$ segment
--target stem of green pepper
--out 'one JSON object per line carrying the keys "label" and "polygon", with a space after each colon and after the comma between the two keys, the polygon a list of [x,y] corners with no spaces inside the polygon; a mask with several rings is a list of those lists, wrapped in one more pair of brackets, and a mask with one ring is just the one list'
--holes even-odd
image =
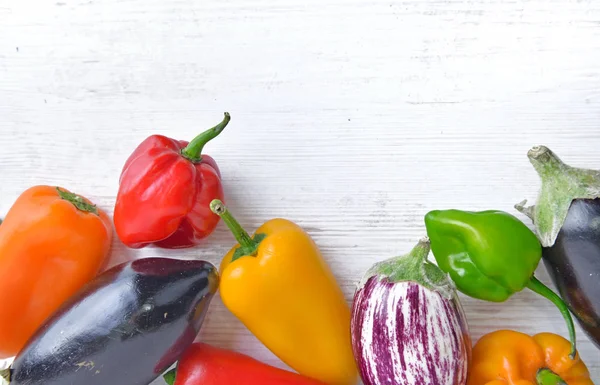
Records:
{"label": "stem of green pepper", "polygon": [[537,371],[536,378],[537,385],[567,385],[567,383],[559,376],[557,374],[546,368],[543,368]]}
{"label": "stem of green pepper", "polygon": [[216,199],[210,203],[210,208],[212,212],[221,217],[233,234],[235,238],[240,245],[240,249],[243,255],[254,255],[258,249],[259,241],[254,240],[243,228],[239,223],[229,212],[226,206],[220,200]]}
{"label": "stem of green pepper", "polygon": [[181,154],[186,158],[193,162],[197,162],[201,161],[201,154],[204,146],[211,140],[218,136],[224,129],[230,121],[230,114],[227,112],[224,113],[224,118],[221,123],[216,126],[205,131],[194,138],[185,148],[181,150]]}
{"label": "stem of green pepper", "polygon": [[546,298],[556,305],[556,306],[560,311],[566,321],[571,344],[571,351],[569,355],[570,359],[574,359],[576,355],[576,337],[574,324],[569,309],[562,299],[533,275],[527,285],[528,288],[538,294]]}

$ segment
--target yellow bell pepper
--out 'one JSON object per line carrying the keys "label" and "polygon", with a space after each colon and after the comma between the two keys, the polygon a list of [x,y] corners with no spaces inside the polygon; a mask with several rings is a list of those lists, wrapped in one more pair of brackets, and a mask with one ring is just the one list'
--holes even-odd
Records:
{"label": "yellow bell pepper", "polygon": [[221,281],[220,294],[224,304],[262,343],[285,363],[301,374],[332,385],[354,385],[357,381],[358,372],[352,351],[350,332],[351,311],[341,289],[315,243],[303,229],[294,223],[284,219],[271,219],[257,229],[254,236],[250,237],[228,211],[221,201],[216,200],[211,203],[211,210],[222,218],[234,235],[238,242],[224,258],[220,266]]}

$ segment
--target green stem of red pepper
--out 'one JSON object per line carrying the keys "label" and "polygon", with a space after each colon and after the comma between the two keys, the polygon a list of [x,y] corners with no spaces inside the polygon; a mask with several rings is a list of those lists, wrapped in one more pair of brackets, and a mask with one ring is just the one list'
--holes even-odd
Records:
{"label": "green stem of red pepper", "polygon": [[532,277],[527,285],[529,289],[551,301],[559,310],[563,316],[567,324],[571,343],[570,359],[574,359],[576,355],[576,346],[575,327],[571,315],[567,306],[561,298],[535,277]]}
{"label": "green stem of red pepper", "polygon": [[537,373],[536,377],[536,381],[538,385],[567,385],[567,383],[559,376],[557,374],[546,368],[541,368]]}
{"label": "green stem of red pepper", "polygon": [[197,162],[201,161],[201,154],[204,146],[211,140],[218,136],[224,129],[228,124],[230,120],[230,114],[227,112],[224,113],[224,118],[221,123],[212,128],[208,129],[197,136],[192,140],[189,143],[181,152],[183,156],[193,162]]}
{"label": "green stem of red pepper", "polygon": [[265,234],[256,234],[253,239],[230,213],[225,205],[220,200],[216,199],[210,203],[210,208],[212,212],[220,216],[233,234],[240,246],[239,248],[235,250],[232,260],[233,261],[243,256],[255,256],[261,240],[265,238]]}

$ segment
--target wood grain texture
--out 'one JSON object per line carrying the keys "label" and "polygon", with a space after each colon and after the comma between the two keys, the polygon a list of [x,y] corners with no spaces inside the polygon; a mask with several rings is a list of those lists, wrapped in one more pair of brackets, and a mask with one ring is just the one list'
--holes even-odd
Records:
{"label": "wood grain texture", "polygon": [[[177,0],[0,0],[0,213],[5,213],[21,191],[34,184],[58,184],[87,196],[112,213],[121,166],[136,144],[154,132],[185,140],[221,120],[223,110],[232,113],[232,122],[220,138],[205,148],[221,165],[230,208],[250,230],[271,217],[283,216],[304,225],[322,249],[350,300],[357,280],[372,263],[409,250],[424,233],[423,215],[433,208],[502,209],[517,214],[512,205],[525,198],[534,199],[540,184],[525,155],[531,145],[546,144],[571,164],[600,169],[600,2],[592,0],[366,0],[211,1]],[[529,333],[549,331],[567,335],[564,323],[553,305],[529,292],[521,292],[502,305],[463,298],[474,339],[499,328],[511,328]],[[199,338],[210,343],[238,350],[278,366],[285,367],[225,310],[218,297]],[[233,242],[223,224],[205,244],[192,250],[169,252],[155,249],[127,250],[115,240],[114,263],[126,256],[170,255],[187,258],[203,258],[217,263]],[[596,381],[600,382],[600,354],[578,328],[579,349]],[[543,267],[539,268],[541,280],[550,283]]]}

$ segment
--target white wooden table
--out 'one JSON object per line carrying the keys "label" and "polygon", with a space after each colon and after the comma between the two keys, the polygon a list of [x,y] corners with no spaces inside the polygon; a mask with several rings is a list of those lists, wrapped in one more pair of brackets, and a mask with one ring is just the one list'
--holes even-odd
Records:
{"label": "white wooden table", "polygon": [[[322,249],[350,300],[357,280],[373,262],[407,251],[424,233],[423,215],[433,208],[500,209],[516,214],[512,205],[524,198],[535,199],[539,182],[525,155],[530,146],[544,143],[573,165],[600,168],[600,2],[592,0],[407,0],[403,1],[309,0],[268,1],[123,0],[0,0],[0,213],[5,214],[20,192],[34,184],[60,185],[87,196],[112,213],[122,163],[139,142],[154,132],[185,140],[221,120],[223,111],[232,113],[232,124],[205,150],[219,161],[231,210],[250,231],[270,217],[283,216],[304,225]],[[563,320],[552,304],[530,292],[521,292],[504,304],[492,304],[463,297],[474,339],[501,327],[530,333],[548,331],[567,335]],[[199,339],[246,353],[277,366],[284,366],[222,306],[217,296]],[[114,262],[126,255],[166,255],[218,262],[234,241],[223,223],[201,248],[172,252],[155,249],[127,250],[115,241]],[[600,383],[600,354],[578,328],[579,348],[595,379]],[[538,274],[549,285],[543,266]]]}

